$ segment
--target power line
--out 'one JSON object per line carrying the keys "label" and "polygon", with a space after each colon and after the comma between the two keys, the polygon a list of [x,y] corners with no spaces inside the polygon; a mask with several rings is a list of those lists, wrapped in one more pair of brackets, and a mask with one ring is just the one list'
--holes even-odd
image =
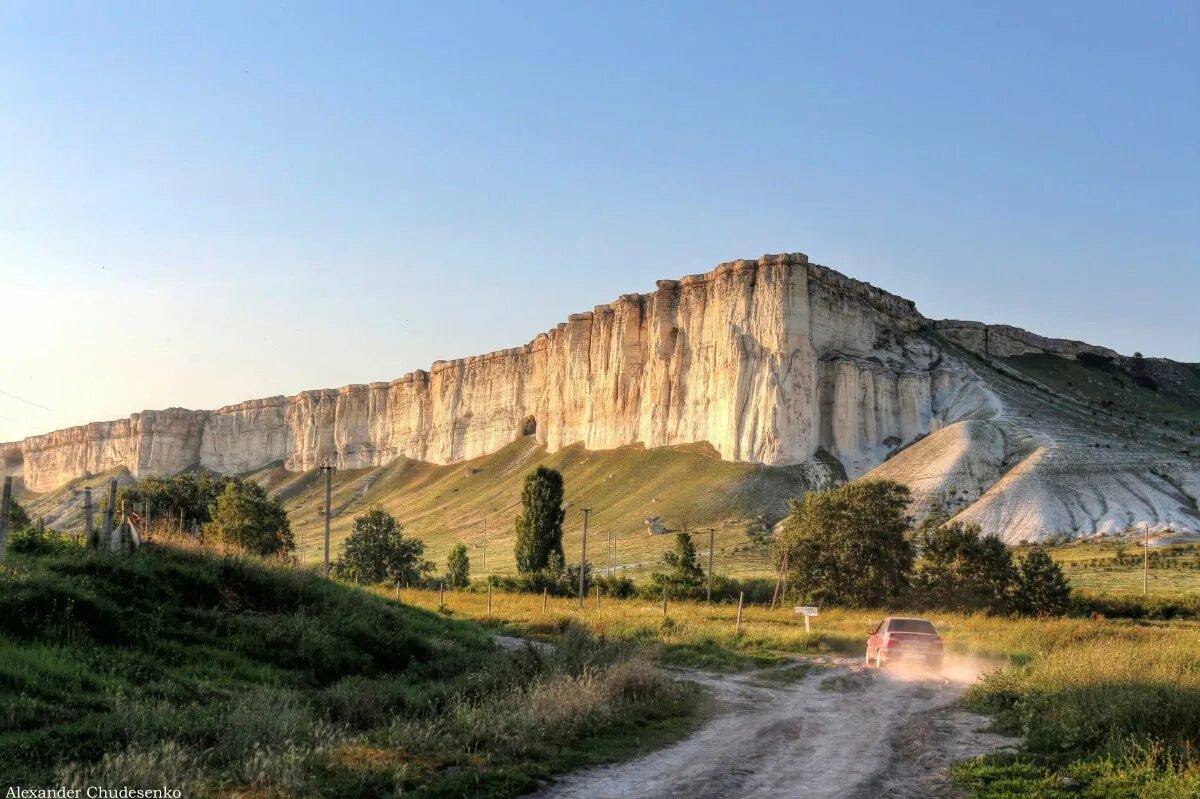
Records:
{"label": "power line", "polygon": [[53,410],[41,404],[6,391],[0,390],[0,394],[47,411],[53,412]]}

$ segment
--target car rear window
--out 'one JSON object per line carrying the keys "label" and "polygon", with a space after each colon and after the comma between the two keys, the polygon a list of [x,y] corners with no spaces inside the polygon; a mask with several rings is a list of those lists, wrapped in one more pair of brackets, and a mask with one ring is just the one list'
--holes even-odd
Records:
{"label": "car rear window", "polygon": [[916,633],[920,633],[936,635],[936,630],[930,622],[924,620],[914,619],[892,619],[887,630],[891,632]]}

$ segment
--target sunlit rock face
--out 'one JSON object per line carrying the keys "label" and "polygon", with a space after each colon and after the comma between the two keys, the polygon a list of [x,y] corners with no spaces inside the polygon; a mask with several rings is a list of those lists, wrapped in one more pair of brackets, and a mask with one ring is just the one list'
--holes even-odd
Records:
{"label": "sunlit rock face", "polygon": [[[124,467],[134,476],[174,473],[195,464],[208,412],[172,408],[160,411],[146,411],[122,420],[94,423],[27,438],[20,443],[19,472],[29,489],[36,491],[49,490],[78,477]],[[19,458],[5,454],[6,463],[15,463]],[[14,445],[0,445],[0,449],[7,450]]]}
{"label": "sunlit rock face", "polygon": [[908,301],[809,262],[801,253],[724,263],[710,273],[660,281],[653,293],[627,295],[568,320],[522,347],[433,365],[393,381],[254,400],[208,412],[170,410],[33,437],[19,444],[23,475],[30,490],[47,490],[84,474],[122,466],[135,475],[172,472],[198,465],[223,473],[245,472],[279,460],[295,471],[329,462],[342,468],[374,467],[402,456],[437,463],[450,463],[490,453],[529,431],[551,451],[578,442],[595,450],[637,443],[654,446],[709,441],[725,459],[777,464],[806,462],[821,446],[840,459],[852,475],[868,470],[899,445],[965,414],[990,412],[991,400],[970,373],[921,334],[927,323]]}
{"label": "sunlit rock face", "polygon": [[651,447],[709,442],[724,459],[780,466],[836,458],[850,478],[871,474],[906,482],[914,492],[913,514],[951,511],[1011,540],[1143,526],[1200,529],[1200,473],[1178,426],[1132,430],[1126,417],[1058,394],[1013,371],[1014,357],[1051,356],[1112,364],[1185,400],[1200,398],[1200,373],[1194,365],[1128,356],[1080,342],[1050,339],[1008,326],[924,319],[911,302],[808,261],[801,253],[724,263],[709,273],[659,281],[654,292],[628,295],[577,315],[521,347],[433,365],[395,380],[253,400],[211,411],[167,409],[0,444],[0,468],[34,491],[47,491],[82,476],[123,467],[135,476],[171,473],[198,466],[222,473],[242,473],[275,463],[297,472],[328,463],[347,470],[379,466],[403,457],[444,465],[495,452],[522,435],[531,435],[551,451],[578,443],[592,450],[639,444]]}

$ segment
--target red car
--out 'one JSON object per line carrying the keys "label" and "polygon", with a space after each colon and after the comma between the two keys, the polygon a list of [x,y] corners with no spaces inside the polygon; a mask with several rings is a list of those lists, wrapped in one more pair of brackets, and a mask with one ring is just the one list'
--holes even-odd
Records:
{"label": "red car", "polygon": [[866,665],[881,668],[888,663],[904,660],[922,662],[930,668],[940,669],[943,661],[943,643],[932,623],[923,619],[913,618],[887,617],[875,629],[869,631],[865,660]]}

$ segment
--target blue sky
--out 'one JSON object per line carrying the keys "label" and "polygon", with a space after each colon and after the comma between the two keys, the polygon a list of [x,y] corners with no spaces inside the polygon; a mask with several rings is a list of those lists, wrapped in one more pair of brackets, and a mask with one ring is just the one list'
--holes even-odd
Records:
{"label": "blue sky", "polygon": [[0,441],[158,406],[213,407],[259,396],[396,377],[433,361],[518,345],[577,311],[734,258],[791,250],[907,297],[927,315],[1016,324],[1038,332],[1191,361],[1200,360],[1200,47],[1200,7],[1194,3],[863,4],[741,3],[9,3],[0,4],[0,277],[7,354],[0,396]]}

